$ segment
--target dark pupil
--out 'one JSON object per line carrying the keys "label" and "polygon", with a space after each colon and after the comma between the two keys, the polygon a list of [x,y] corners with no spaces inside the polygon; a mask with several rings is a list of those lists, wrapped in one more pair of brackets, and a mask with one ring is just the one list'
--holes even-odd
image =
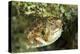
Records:
{"label": "dark pupil", "polygon": [[40,33],[43,35],[45,35],[45,32],[43,31]]}

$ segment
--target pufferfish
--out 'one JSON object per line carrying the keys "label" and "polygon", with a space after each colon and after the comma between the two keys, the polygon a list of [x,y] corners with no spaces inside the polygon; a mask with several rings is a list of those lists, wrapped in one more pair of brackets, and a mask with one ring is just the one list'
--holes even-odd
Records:
{"label": "pufferfish", "polygon": [[29,26],[28,30],[24,30],[28,33],[25,33],[26,35],[27,44],[26,45],[27,48],[34,48],[41,47],[49,45],[53,43],[60,37],[63,30],[62,27],[63,26],[62,21],[61,19],[54,17],[51,17],[42,19],[41,18],[35,19],[34,23],[33,21],[30,27]]}

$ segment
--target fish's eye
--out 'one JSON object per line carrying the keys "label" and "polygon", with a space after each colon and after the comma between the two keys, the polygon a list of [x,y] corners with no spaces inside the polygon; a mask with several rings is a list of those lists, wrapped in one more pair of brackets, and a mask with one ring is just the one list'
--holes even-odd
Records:
{"label": "fish's eye", "polygon": [[43,31],[40,32],[42,33],[40,34],[45,35],[45,32]]}

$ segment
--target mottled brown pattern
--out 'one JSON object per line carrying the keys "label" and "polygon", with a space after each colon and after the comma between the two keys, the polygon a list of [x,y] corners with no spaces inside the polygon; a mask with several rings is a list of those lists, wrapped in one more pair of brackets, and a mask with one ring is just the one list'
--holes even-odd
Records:
{"label": "mottled brown pattern", "polygon": [[[49,41],[50,32],[54,31],[56,28],[62,28],[62,21],[59,19],[55,17],[49,17],[49,19],[48,17],[46,21],[44,21],[46,18],[43,19],[39,18],[33,22],[31,26],[29,28],[28,34],[26,36],[29,43],[29,45],[31,45],[36,44],[36,45],[40,43],[41,42],[35,39],[38,38],[42,39],[46,42]],[[47,30],[46,31],[46,29],[47,29]],[[56,32],[57,32],[57,31],[56,30]]]}

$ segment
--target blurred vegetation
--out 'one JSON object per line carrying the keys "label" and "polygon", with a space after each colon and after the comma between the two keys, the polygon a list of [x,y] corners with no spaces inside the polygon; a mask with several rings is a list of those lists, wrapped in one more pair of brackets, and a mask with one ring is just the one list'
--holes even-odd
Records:
{"label": "blurred vegetation", "polygon": [[[9,3],[9,8],[11,8],[11,17],[9,17],[11,20],[10,24],[11,22],[11,48],[12,52],[24,52],[39,51],[52,50],[56,50],[61,49],[59,50],[64,49],[77,49],[78,45],[77,47],[77,42],[78,36],[77,38],[78,34],[77,36],[78,27],[77,29],[78,25],[78,9],[77,5],[71,5],[61,4],[41,3],[29,2],[25,2],[13,1]],[[34,49],[28,49],[25,47],[26,43],[26,39],[24,34],[24,30],[29,27],[32,22],[37,18],[46,18],[51,16],[54,16],[60,18],[63,22],[63,32],[61,37],[54,43],[48,46],[43,47]]]}

